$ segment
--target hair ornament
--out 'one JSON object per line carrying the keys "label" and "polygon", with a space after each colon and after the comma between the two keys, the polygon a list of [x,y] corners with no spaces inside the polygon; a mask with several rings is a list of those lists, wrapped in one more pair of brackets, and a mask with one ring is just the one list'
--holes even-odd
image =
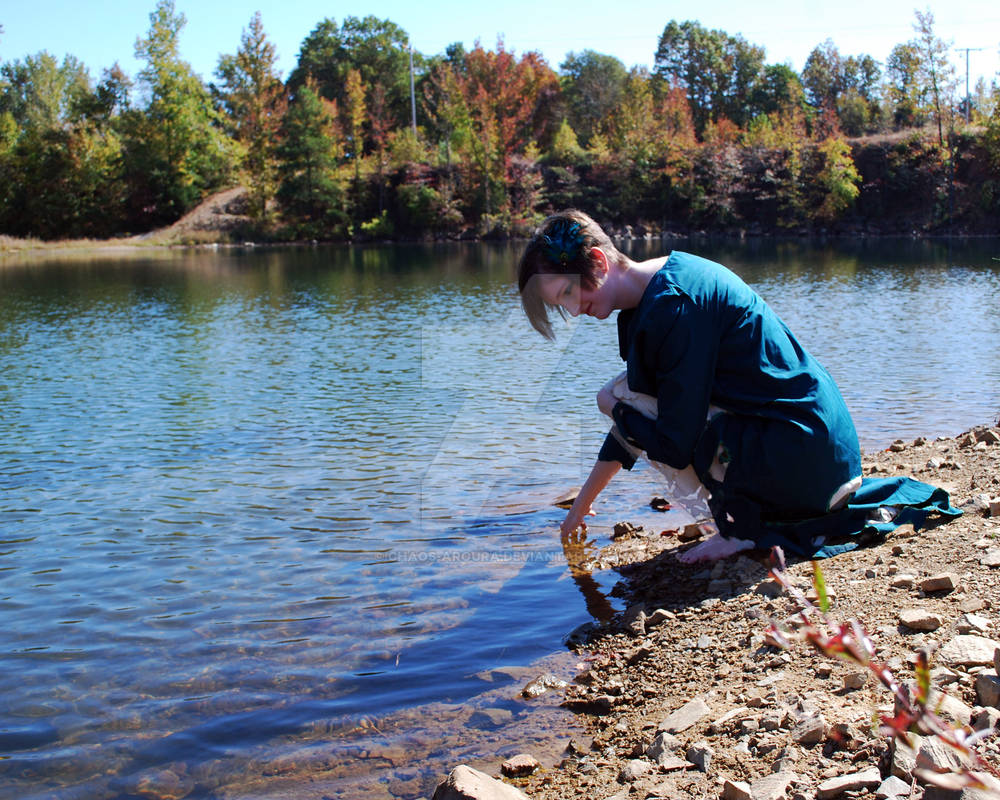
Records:
{"label": "hair ornament", "polygon": [[545,254],[552,262],[564,265],[568,264],[576,258],[583,244],[582,228],[581,224],[572,220],[558,219],[551,225],[547,234],[543,235],[544,249]]}

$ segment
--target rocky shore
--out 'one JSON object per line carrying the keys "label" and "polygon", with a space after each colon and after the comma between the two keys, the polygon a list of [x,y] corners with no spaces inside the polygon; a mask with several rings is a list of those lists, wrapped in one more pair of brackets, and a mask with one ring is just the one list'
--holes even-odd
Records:
{"label": "rocky shore", "polygon": [[[793,621],[799,605],[769,576],[766,553],[742,554],[705,567],[683,565],[674,557],[684,537],[622,525],[615,540],[595,556],[593,567],[615,567],[625,579],[616,587],[629,609],[607,624],[576,632],[570,644],[579,658],[574,682],[531,682],[524,694],[561,692],[563,705],[577,713],[583,732],[567,736],[562,761],[549,769],[537,764],[530,752],[496,763],[492,776],[459,765],[437,789],[434,800],[503,798],[625,800],[688,798],[763,800],[829,798],[907,798],[935,800],[1000,796],[981,790],[940,788],[920,778],[918,766],[943,771],[962,770],[961,758],[932,736],[914,740],[915,752],[894,744],[877,731],[876,718],[893,713],[893,696],[864,667],[822,656],[803,641],[781,650],[767,635],[771,624]],[[1000,659],[994,657],[1000,638],[1000,429],[981,427],[952,438],[895,443],[888,450],[865,455],[865,475],[907,475],[946,489],[965,514],[954,521],[934,521],[918,532],[906,525],[878,543],[820,562],[836,619],[862,623],[878,653],[901,682],[913,681],[917,650],[930,651],[933,683],[942,716],[964,731],[993,729],[1000,719]],[[1000,739],[986,735],[973,746],[984,770],[1000,768]],[[805,593],[813,589],[812,565],[790,563],[786,576]]]}

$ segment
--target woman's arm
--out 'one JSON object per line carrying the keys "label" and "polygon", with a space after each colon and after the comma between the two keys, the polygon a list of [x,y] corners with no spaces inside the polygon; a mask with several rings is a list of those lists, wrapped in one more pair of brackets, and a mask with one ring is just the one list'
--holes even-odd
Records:
{"label": "woman's arm", "polygon": [[580,528],[586,528],[584,517],[595,515],[591,507],[592,503],[620,469],[622,465],[617,461],[605,461],[597,460],[594,465],[560,528],[563,535],[568,535]]}

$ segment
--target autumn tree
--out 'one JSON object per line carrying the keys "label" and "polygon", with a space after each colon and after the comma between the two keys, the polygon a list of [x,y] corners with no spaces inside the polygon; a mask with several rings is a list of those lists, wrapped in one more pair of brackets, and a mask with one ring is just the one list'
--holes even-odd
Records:
{"label": "autumn tree", "polygon": [[242,33],[240,47],[235,54],[220,56],[216,73],[221,82],[218,93],[232,126],[235,137],[244,147],[241,163],[248,190],[250,216],[258,221],[264,219],[269,201],[276,191],[276,174],[275,151],[278,133],[286,105],[284,88],[276,67],[276,47],[268,39],[258,11]]}
{"label": "autumn tree", "polygon": [[545,117],[539,113],[540,101],[557,87],[557,78],[541,57],[534,53],[527,53],[518,60],[511,51],[506,50],[501,39],[495,51],[487,51],[479,44],[465,56],[464,70],[455,74],[455,85],[461,97],[460,113],[466,113],[470,135],[468,141],[469,151],[480,177],[484,211],[488,216],[506,206],[506,181],[511,157],[518,152],[538,133],[538,126]]}

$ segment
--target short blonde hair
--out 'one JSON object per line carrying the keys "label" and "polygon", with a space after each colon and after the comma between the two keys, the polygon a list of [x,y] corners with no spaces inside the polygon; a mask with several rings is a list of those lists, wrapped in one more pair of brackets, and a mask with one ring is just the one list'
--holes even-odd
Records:
{"label": "short blonde hair", "polygon": [[621,261],[623,257],[603,230],[590,216],[576,209],[568,209],[549,216],[538,228],[522,254],[518,268],[518,285],[523,309],[531,325],[547,339],[555,339],[548,312],[555,310],[565,318],[565,309],[545,302],[541,295],[539,275],[567,275],[579,277],[582,287],[592,289],[597,285],[592,251],[595,247],[602,250],[610,263]]}

